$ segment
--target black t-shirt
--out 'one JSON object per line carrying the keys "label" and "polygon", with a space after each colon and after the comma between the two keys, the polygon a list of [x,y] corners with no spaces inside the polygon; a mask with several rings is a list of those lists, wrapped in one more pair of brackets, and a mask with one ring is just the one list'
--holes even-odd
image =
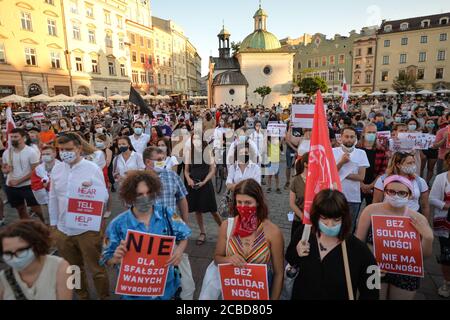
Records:
{"label": "black t-shirt", "polygon": [[370,167],[366,168],[365,178],[364,179],[364,184],[371,184],[374,180],[376,178],[375,173],[375,168],[376,150],[374,149],[370,150],[365,148],[360,148],[365,151],[370,165]]}

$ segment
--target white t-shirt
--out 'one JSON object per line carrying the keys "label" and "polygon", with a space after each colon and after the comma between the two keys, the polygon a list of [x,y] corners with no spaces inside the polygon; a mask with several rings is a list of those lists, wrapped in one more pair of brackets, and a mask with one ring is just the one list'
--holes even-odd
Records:
{"label": "white t-shirt", "polygon": [[134,134],[129,137],[131,141],[132,145],[138,154],[143,155],[143,153],[145,150],[149,141],[150,141],[150,136],[146,134],[142,134],[136,139]]}
{"label": "white t-shirt", "polygon": [[145,169],[145,165],[143,161],[142,155],[136,152],[132,151],[130,156],[126,162],[122,154],[118,155],[116,159],[113,161],[116,161],[114,168],[114,173],[119,173],[120,177],[124,177],[127,172],[133,170],[143,170]]}
{"label": "white t-shirt", "polygon": [[[366,168],[370,167],[370,165],[366,154],[363,150],[354,148],[356,149],[350,154],[350,161],[343,166],[339,172],[340,174],[345,171],[350,171],[349,175],[350,174],[358,174],[359,168]],[[345,178],[341,180],[343,193],[349,203],[361,203],[361,199],[360,182],[351,180]],[[341,147],[333,148],[333,152],[335,159],[336,163],[339,163],[343,156],[344,152]]]}
{"label": "white t-shirt", "polygon": [[[407,206],[411,209],[417,212],[420,208],[420,204],[419,202],[421,194],[428,191],[429,189],[426,181],[422,178],[418,176],[417,175],[415,179],[411,181],[413,186],[413,198],[408,201],[408,205]],[[383,192],[384,192],[384,180],[387,178],[386,175],[382,175],[384,176],[379,177],[376,182],[374,187],[379,190]]]}
{"label": "white t-shirt", "polygon": [[250,161],[246,168],[245,168],[244,172],[242,172],[237,164],[229,166],[229,170],[227,178],[226,184],[237,184],[244,180],[250,179],[254,179],[256,181],[260,184],[261,184],[261,168],[259,165],[254,163]]}
{"label": "white t-shirt", "polygon": [[[32,147],[26,145],[22,150],[18,152],[15,148],[11,149],[9,148],[4,152],[2,157],[3,163],[13,167],[11,172],[7,174],[7,179],[6,184],[8,184],[11,179],[16,180],[20,179],[28,175],[32,172],[32,166],[40,163],[40,156],[36,150]],[[20,187],[27,186],[31,185],[31,180],[29,179],[16,186],[16,187]]]}

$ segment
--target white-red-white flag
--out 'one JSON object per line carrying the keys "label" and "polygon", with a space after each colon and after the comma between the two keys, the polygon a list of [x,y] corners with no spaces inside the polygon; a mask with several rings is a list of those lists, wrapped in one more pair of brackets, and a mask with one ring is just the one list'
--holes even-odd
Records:
{"label": "white-red-white flag", "polygon": [[342,110],[346,112],[348,111],[348,106],[349,94],[348,85],[347,85],[345,77],[344,78],[342,88]]}
{"label": "white-red-white flag", "polygon": [[6,110],[6,132],[8,140],[8,146],[10,146],[10,132],[16,127],[12,114],[11,106],[8,106]]}

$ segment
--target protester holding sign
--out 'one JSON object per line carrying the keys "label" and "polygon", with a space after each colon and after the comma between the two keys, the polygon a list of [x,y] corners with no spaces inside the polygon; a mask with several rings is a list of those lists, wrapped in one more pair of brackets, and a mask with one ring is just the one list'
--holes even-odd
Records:
{"label": "protester holding sign", "polygon": [[283,283],[283,261],[284,243],[283,236],[278,226],[271,222],[268,216],[268,209],[261,186],[253,178],[239,183],[235,188],[233,200],[232,213],[235,218],[234,222],[233,231],[227,244],[227,235],[228,221],[224,221],[219,231],[215,254],[215,261],[217,265],[229,263],[237,267],[245,267],[246,264],[266,264],[268,269],[268,279],[270,291],[270,298],[273,300],[278,300],[280,296]]}
{"label": "protester holding sign", "polygon": [[416,174],[417,166],[413,154],[396,152],[391,159],[385,174],[379,177],[375,184],[373,203],[377,203],[386,201],[384,193],[384,180],[388,177],[394,175],[400,175],[410,180],[413,186],[412,196],[408,201],[408,205],[412,210],[420,212],[428,219],[430,218],[429,203],[429,189],[425,180]]}
{"label": "protester holding sign", "polygon": [[174,210],[164,207],[160,204],[154,202],[161,190],[161,183],[157,175],[154,173],[143,171],[130,171],[122,185],[120,192],[121,198],[132,207],[114,219],[108,227],[105,238],[103,252],[100,261],[101,266],[110,265],[119,265],[127,252],[126,242],[126,238],[128,230],[133,230],[158,235],[173,236],[179,243],[173,254],[167,262],[170,266],[167,277],[164,293],[162,296],[154,297],[122,296],[123,299],[136,299],[165,300],[176,299],[180,294],[180,278],[179,271],[175,267],[180,264],[184,251],[187,245],[187,240],[191,233],[191,229],[185,224],[180,216],[176,214]]}
{"label": "protester holding sign", "polygon": [[[351,296],[356,297],[358,291],[360,300],[375,300],[379,298],[379,290],[375,287],[378,280],[376,264],[376,260],[368,248],[351,233],[352,223],[349,207],[345,197],[341,192],[334,190],[323,190],[315,196],[310,212],[312,227],[312,232],[307,240],[302,241],[304,226],[299,227],[287,248],[286,257],[287,262],[298,270],[298,274],[295,280],[291,300],[343,300],[352,299]],[[350,294],[350,289],[355,294]],[[346,267],[350,269],[346,273]]]}
{"label": "protester holding sign", "polygon": [[[432,230],[426,218],[415,210],[411,209],[409,202],[413,196],[415,188],[412,182],[407,177],[396,175],[392,175],[384,179],[383,187],[385,203],[375,203],[365,208],[361,215],[356,233],[356,236],[362,241],[372,244],[375,236],[372,232],[371,221],[373,215],[400,217],[409,217],[412,225],[421,236],[422,254],[423,257],[430,256],[432,252],[433,236]],[[402,299],[406,300],[410,300],[414,299],[415,293],[419,288],[420,284],[420,278],[416,276],[410,276],[401,274],[385,273],[382,278],[381,299],[394,300]],[[394,245],[392,248],[398,250],[403,249],[403,244],[412,236],[406,237],[409,233],[401,230],[402,224],[397,224],[389,233],[392,237]],[[392,258],[391,264],[399,264],[404,261],[395,261],[396,259]]]}
{"label": "protester holding sign", "polygon": [[[51,173],[51,183],[49,197],[49,207],[50,225],[55,228],[56,243],[59,254],[72,265],[78,265],[81,269],[81,287],[75,291],[81,299],[89,299],[88,285],[84,268],[85,263],[91,271],[97,294],[100,299],[105,299],[109,297],[109,282],[106,269],[98,264],[101,248],[100,221],[102,217],[102,205],[106,204],[108,196],[102,170],[94,163],[85,159],[81,156],[83,143],[87,143],[76,133],[68,133],[58,138],[59,154],[62,162],[56,164]],[[80,201],[81,196],[94,196],[93,200]],[[92,222],[97,222],[96,231],[92,231]],[[78,227],[69,226],[70,222],[75,223]],[[83,214],[89,212],[93,214]]]}
{"label": "protester holding sign", "polygon": [[430,195],[430,204],[434,210],[434,224],[433,222],[435,236],[439,237],[440,247],[439,263],[441,264],[442,272],[444,279],[444,283],[438,290],[439,295],[446,298],[450,297],[450,152],[448,152],[445,158],[446,162],[445,164],[448,171],[437,176],[433,184]]}
{"label": "protester holding sign", "polygon": [[72,300],[72,290],[67,286],[69,279],[70,273],[67,272],[69,267],[68,262],[62,258],[48,254],[51,245],[50,230],[42,223],[32,220],[20,220],[6,227],[0,234],[0,253],[4,262],[10,267],[0,272],[0,300]]}
{"label": "protester holding sign", "polygon": [[[421,174],[427,165],[427,173],[426,180],[429,185],[434,174],[434,170],[438,157],[438,149],[431,146],[427,150],[422,150],[421,159]],[[437,126],[436,122],[432,119],[428,119],[425,124],[425,128],[423,129],[423,133],[433,136],[436,136],[437,132]]]}

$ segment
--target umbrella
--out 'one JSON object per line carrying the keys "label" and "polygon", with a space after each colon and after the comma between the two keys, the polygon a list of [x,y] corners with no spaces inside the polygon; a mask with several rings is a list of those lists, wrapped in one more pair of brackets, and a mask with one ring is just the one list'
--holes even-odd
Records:
{"label": "umbrella", "polygon": [[123,100],[129,100],[129,95],[124,95],[123,98]]}
{"label": "umbrella", "polygon": [[296,93],[298,94],[293,94],[293,97],[296,98],[303,98],[307,97],[307,94],[301,93]]}
{"label": "umbrella", "polygon": [[88,96],[80,94],[78,94],[72,97],[74,99],[72,100],[79,101],[90,100],[90,98]]}
{"label": "umbrella", "polygon": [[13,94],[14,95],[10,95],[1,99],[0,98],[0,103],[21,103],[28,102],[31,100],[28,98]]}
{"label": "umbrella", "polygon": [[154,98],[158,100],[162,100],[165,98],[163,96],[159,95],[158,95]]}
{"label": "umbrella", "polygon": [[392,91],[390,91],[385,94],[388,96],[397,96],[398,94],[399,93]]}
{"label": "umbrella", "polygon": [[431,95],[434,93],[428,90],[422,90],[420,91],[416,94],[421,95]]}
{"label": "umbrella", "polygon": [[162,97],[164,98],[162,99],[166,100],[170,100],[172,98],[170,96],[166,95]]}
{"label": "umbrella", "polygon": [[443,89],[435,91],[435,93],[442,94],[446,94],[450,93],[450,90],[446,89]]}
{"label": "umbrella", "polygon": [[47,102],[52,100],[52,98],[44,94],[39,94],[41,95],[34,96],[30,98],[30,102]]}
{"label": "umbrella", "polygon": [[110,96],[109,95],[108,100],[114,100],[112,101],[119,100],[123,100],[123,97],[121,95],[115,94],[117,95]]}
{"label": "umbrella", "polygon": [[99,101],[105,101],[106,99],[106,98],[100,95],[96,94],[95,94],[93,95],[92,95],[88,97],[90,99],[88,100]]}
{"label": "umbrella", "polygon": [[59,94],[59,95],[52,97],[51,96],[51,101],[73,101],[73,98],[63,94]]}
{"label": "umbrella", "polygon": [[385,94],[379,91],[376,91],[371,94],[369,95],[372,96],[381,96]]}
{"label": "umbrella", "polygon": [[154,99],[154,96],[149,94],[148,94],[144,96],[143,97],[144,100],[149,100]]}
{"label": "umbrella", "polygon": [[406,95],[410,95],[411,96],[416,94],[417,93],[412,91],[408,91],[407,90]]}

